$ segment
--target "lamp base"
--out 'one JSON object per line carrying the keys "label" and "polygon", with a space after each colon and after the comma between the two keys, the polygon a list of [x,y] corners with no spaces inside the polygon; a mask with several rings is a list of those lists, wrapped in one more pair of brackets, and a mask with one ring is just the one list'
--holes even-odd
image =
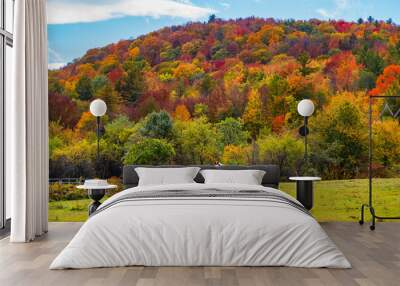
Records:
{"label": "lamp base", "polygon": [[106,189],[88,189],[88,195],[93,201],[89,207],[88,212],[89,212],[89,216],[94,212],[95,212],[100,205],[101,205],[100,200],[104,197]]}

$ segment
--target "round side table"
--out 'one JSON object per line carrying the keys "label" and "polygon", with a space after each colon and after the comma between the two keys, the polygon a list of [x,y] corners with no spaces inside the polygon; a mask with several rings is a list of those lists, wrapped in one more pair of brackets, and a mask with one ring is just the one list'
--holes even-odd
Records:
{"label": "round side table", "polygon": [[76,187],[79,189],[86,189],[88,193],[89,198],[90,198],[94,201],[89,205],[88,210],[89,216],[94,212],[95,212],[97,208],[101,205],[100,200],[104,197],[106,190],[110,189],[114,189],[118,187],[117,185],[113,185],[107,184],[105,185],[95,185],[97,186],[91,185],[80,185]]}
{"label": "round side table", "polygon": [[308,177],[304,176],[306,177],[290,177],[289,180],[296,181],[296,198],[307,210],[311,210],[313,207],[313,182],[315,181],[319,181],[322,179],[319,177]]}

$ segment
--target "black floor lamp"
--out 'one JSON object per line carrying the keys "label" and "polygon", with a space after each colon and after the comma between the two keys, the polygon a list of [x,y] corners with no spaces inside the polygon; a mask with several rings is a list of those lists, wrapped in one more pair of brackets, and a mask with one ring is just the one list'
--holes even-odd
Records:
{"label": "black floor lamp", "polygon": [[[95,99],[97,100],[92,101],[90,105],[90,113],[96,117],[96,122],[97,126],[96,129],[97,143],[96,164],[96,169],[98,172],[99,166],[99,161],[100,157],[99,150],[99,140],[101,136],[100,127],[100,117],[104,116],[107,110],[107,106],[105,102],[104,101],[100,99]],[[97,176],[99,175],[98,173]]]}
{"label": "black floor lamp", "polygon": [[299,132],[300,135],[304,137],[304,160],[306,164],[308,160],[307,135],[309,134],[309,130],[307,125],[308,123],[308,117],[309,117],[313,114],[315,109],[314,105],[312,101],[308,99],[305,99],[300,101],[297,107],[298,113],[302,116],[304,117],[304,126],[300,127]]}

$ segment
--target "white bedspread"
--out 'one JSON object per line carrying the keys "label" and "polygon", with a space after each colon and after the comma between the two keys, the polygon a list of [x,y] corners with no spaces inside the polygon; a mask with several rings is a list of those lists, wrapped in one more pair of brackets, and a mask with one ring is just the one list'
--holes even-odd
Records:
{"label": "white bedspread", "polygon": [[[51,264],[50,269],[106,267],[135,265],[158,266],[279,266],[351,268],[350,264],[341,252],[331,240],[314,218],[291,206],[259,199],[207,198],[186,198],[182,200],[174,198],[166,199],[156,199],[121,202],[110,207],[88,219],[68,245]],[[115,195],[106,201],[110,202],[127,193],[150,190],[199,190],[212,187],[230,190],[263,190],[283,194],[280,190],[260,186],[216,184],[184,184],[179,185],[151,186],[131,188]]]}

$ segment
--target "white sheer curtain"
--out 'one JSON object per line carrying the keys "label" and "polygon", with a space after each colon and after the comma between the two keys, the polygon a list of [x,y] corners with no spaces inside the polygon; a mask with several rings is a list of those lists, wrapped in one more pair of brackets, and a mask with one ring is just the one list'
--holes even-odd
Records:
{"label": "white sheer curtain", "polygon": [[6,98],[7,111],[6,115],[7,133],[6,146],[6,187],[11,188],[11,233],[10,242],[28,242],[47,231],[48,223],[48,91],[47,62],[47,31],[46,0],[16,0],[15,5],[14,59],[13,86],[14,93],[11,98]]}

